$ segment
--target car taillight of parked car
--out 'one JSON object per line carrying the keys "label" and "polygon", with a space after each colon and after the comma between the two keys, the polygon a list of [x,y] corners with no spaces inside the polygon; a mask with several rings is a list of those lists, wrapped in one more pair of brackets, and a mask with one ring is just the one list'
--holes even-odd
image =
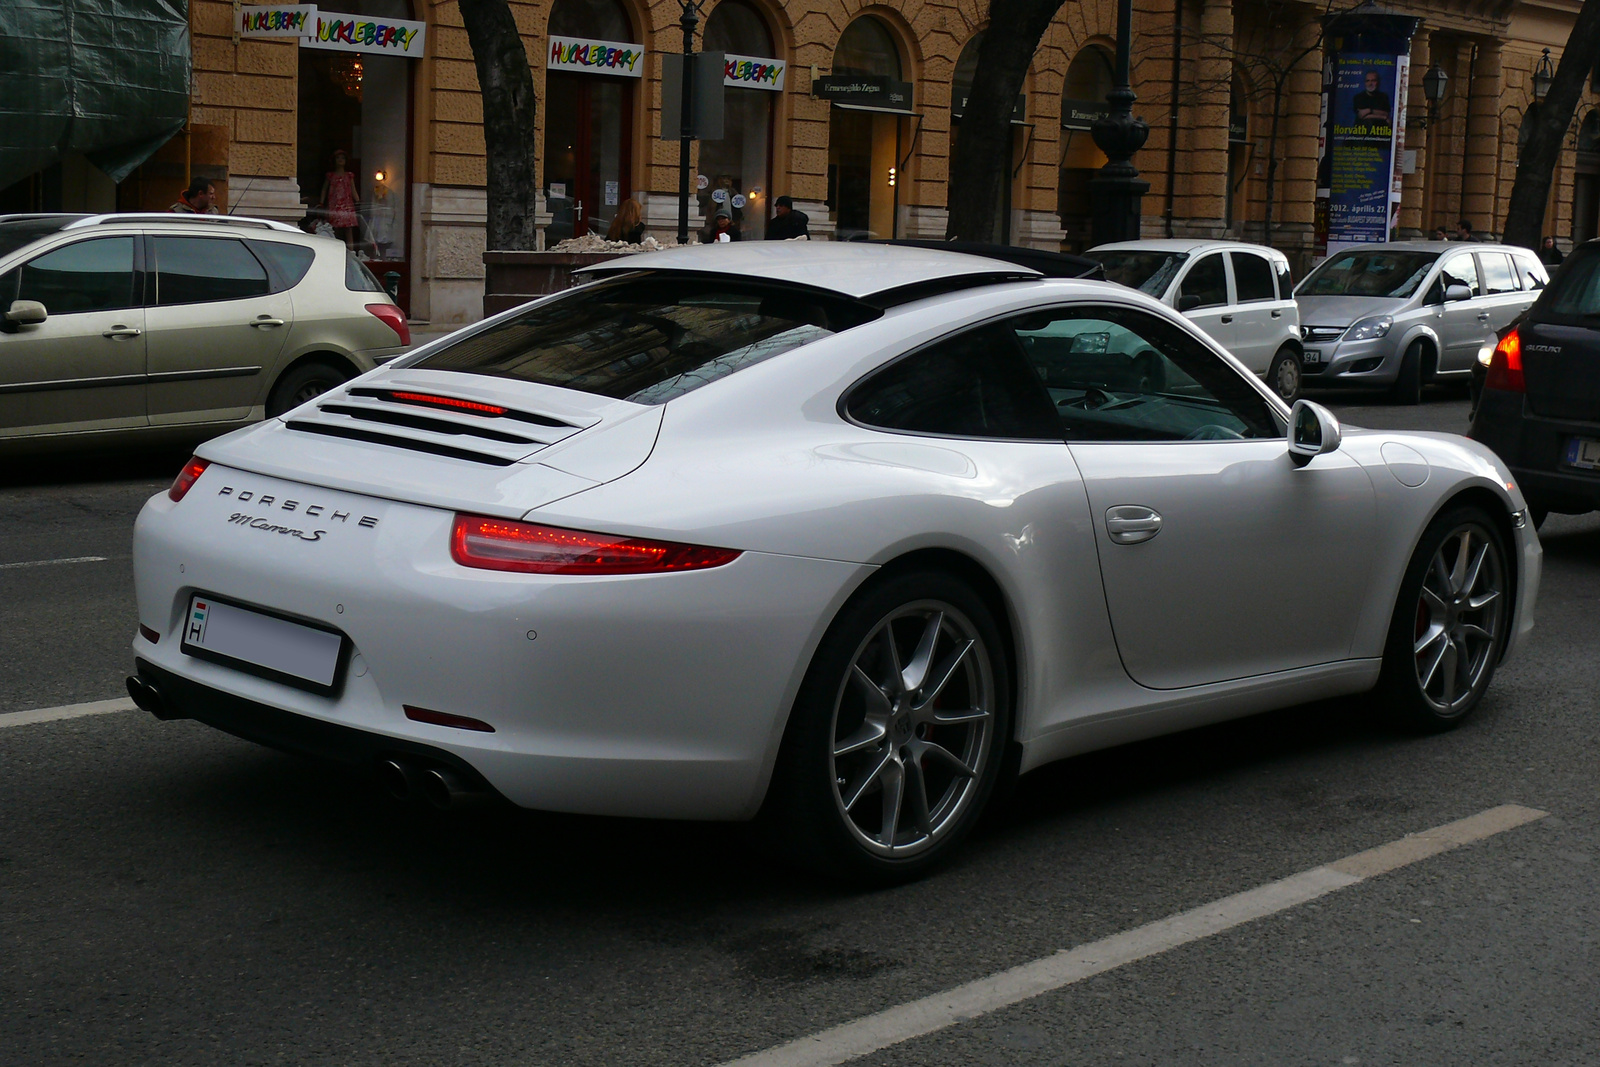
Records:
{"label": "car taillight of parked car", "polygon": [[729,564],[742,553],[736,550],[579,531],[524,522],[469,515],[456,515],[451,540],[452,557],[460,566],[527,573],[581,575],[626,575],[702,569]]}
{"label": "car taillight of parked car", "polygon": [[181,501],[210,464],[209,461],[196,457],[191,457],[175,479],[168,492],[169,497],[173,502]]}
{"label": "car taillight of parked car", "polygon": [[1499,341],[1490,360],[1484,387],[1509,392],[1525,392],[1525,386],[1519,329],[1514,328]]}
{"label": "car taillight of parked car", "polygon": [[390,326],[398,336],[400,344],[408,346],[411,342],[409,329],[404,312],[397,306],[391,303],[373,303],[365,305],[367,311]]}

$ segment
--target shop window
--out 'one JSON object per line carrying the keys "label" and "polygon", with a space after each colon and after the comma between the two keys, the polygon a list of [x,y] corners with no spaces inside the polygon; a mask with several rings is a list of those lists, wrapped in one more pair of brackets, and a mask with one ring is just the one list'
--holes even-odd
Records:
{"label": "shop window", "polygon": [[[642,64],[630,72],[619,69],[549,69],[546,76],[544,177],[547,209],[554,219],[545,236],[548,244],[585,233],[605,233],[622,200],[632,195],[631,164],[635,101]],[[550,36],[626,44],[637,40],[626,12],[616,0],[557,0],[550,13]]]}
{"label": "shop window", "polygon": [[[984,33],[980,30],[965,45],[958,59],[953,76],[951,105],[952,115],[951,154],[953,159],[955,140],[959,137],[961,121],[972,86]],[[995,228],[985,239],[1000,244],[1009,244],[1013,188],[1014,181],[1009,170],[1007,178],[1002,184],[997,207]],[[1007,162],[1014,168],[1018,149],[1016,129],[1013,125]]]}
{"label": "shop window", "polygon": [[[719,210],[727,210],[741,239],[763,238],[773,195],[770,182],[774,107],[779,94],[768,87],[724,86],[724,138],[701,142],[699,149],[699,173],[706,177],[706,187],[698,192],[701,213],[709,224]],[[722,0],[707,19],[703,48],[727,55],[760,59],[776,58],[777,49],[765,22],[756,9],[741,0]]]}
{"label": "shop window", "polygon": [[1600,111],[1591,110],[1579,125],[1573,189],[1573,217],[1571,238],[1573,245],[1600,236]]}
{"label": "shop window", "polygon": [[[898,169],[902,144],[901,115],[835,104],[830,111],[829,204],[836,221],[836,237],[844,240],[894,237],[898,199]],[[896,83],[904,80],[899,49],[887,25],[871,16],[864,16],[851,23],[842,34],[834,55],[832,74],[885,78]]]}
{"label": "shop window", "polygon": [[1249,90],[1241,77],[1235,72],[1230,89],[1228,127],[1228,166],[1224,208],[1224,223],[1231,227],[1241,220],[1241,215],[1247,215],[1247,181],[1251,153],[1248,132],[1248,112]]}
{"label": "shop window", "polygon": [[[343,238],[354,254],[381,272],[393,268],[406,275],[409,180],[409,140],[412,60],[403,57],[354,52],[299,49],[297,175],[301,197],[307,208],[305,227]],[[339,10],[379,18],[412,19],[413,15],[407,0],[345,0]],[[336,160],[335,153],[343,153],[342,167]]]}
{"label": "shop window", "polygon": [[1114,83],[1111,52],[1100,45],[1088,45],[1079,51],[1068,68],[1063,88],[1061,169],[1058,190],[1058,210],[1068,245],[1080,251],[1090,242],[1092,211],[1089,181],[1108,159],[1093,141],[1090,131],[1093,121],[1107,110],[1106,98]]}

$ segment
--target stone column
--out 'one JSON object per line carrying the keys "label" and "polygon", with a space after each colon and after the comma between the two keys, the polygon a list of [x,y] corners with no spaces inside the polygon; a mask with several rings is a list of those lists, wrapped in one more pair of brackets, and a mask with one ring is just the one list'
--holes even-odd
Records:
{"label": "stone column", "polygon": [[1502,46],[1498,40],[1485,39],[1477,42],[1477,55],[1472,67],[1472,84],[1468,110],[1466,137],[1466,161],[1461,213],[1481,236],[1488,236],[1496,225],[1495,208],[1500,150],[1500,123],[1499,110],[1502,82]]}
{"label": "stone column", "polygon": [[1309,7],[1299,10],[1300,23],[1295,32],[1293,43],[1294,54],[1309,48],[1287,77],[1277,153],[1279,159],[1277,201],[1274,207],[1274,233],[1271,244],[1290,255],[1298,278],[1309,266],[1314,224],[1318,143],[1320,132],[1322,49],[1313,47],[1320,35],[1321,8]]}
{"label": "stone column", "polygon": [[1407,96],[1407,125],[1405,131],[1405,151],[1414,153],[1414,172],[1403,176],[1402,199],[1399,210],[1400,238],[1407,239],[1431,236],[1425,232],[1424,187],[1428,154],[1427,150],[1429,134],[1426,97],[1422,87],[1422,79],[1431,62],[1430,41],[1426,34],[1418,34],[1411,43],[1409,86]]}
{"label": "stone column", "polygon": [[1192,236],[1222,236],[1224,224],[1228,158],[1227,134],[1232,70],[1231,56],[1225,44],[1233,40],[1234,22],[1232,0],[1207,0],[1201,10],[1199,23],[1201,36],[1194,65],[1194,101],[1188,117],[1189,164],[1188,231]]}

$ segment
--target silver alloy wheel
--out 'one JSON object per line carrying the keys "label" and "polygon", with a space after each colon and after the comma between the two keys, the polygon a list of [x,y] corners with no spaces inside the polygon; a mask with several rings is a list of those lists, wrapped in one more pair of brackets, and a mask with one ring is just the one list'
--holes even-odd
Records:
{"label": "silver alloy wheel", "polygon": [[928,849],[955,825],[976,796],[994,749],[994,679],[990,653],[972,622],[948,603],[929,600],[904,605],[882,618],[856,650],[836,695],[830,733],[833,743],[829,763],[836,804],[856,840],[876,855],[903,859]]}
{"label": "silver alloy wheel", "polygon": [[1416,678],[1423,697],[1436,714],[1450,716],[1466,710],[1494,656],[1506,610],[1505,568],[1499,549],[1480,525],[1469,523],[1457,527],[1444,538],[1429,564],[1418,599],[1413,649]]}
{"label": "silver alloy wheel", "polygon": [[1279,398],[1287,400],[1296,396],[1300,387],[1301,371],[1298,359],[1291,355],[1276,362],[1273,384]]}

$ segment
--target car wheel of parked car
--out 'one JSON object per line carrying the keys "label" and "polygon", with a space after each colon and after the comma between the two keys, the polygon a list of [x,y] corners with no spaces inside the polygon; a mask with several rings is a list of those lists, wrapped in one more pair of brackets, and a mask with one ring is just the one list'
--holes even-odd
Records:
{"label": "car wheel of parked car", "polygon": [[985,602],[964,582],[943,572],[915,571],[893,576],[859,593],[834,620],[813,658],[788,724],[767,807],[771,842],[786,858],[849,879],[885,883],[918,877],[947,856],[978,820],[1001,775],[1010,727],[1010,691],[1001,635]]}
{"label": "car wheel of parked car", "polygon": [[1398,375],[1392,387],[1392,396],[1396,403],[1407,405],[1421,404],[1424,379],[1423,366],[1425,355],[1425,347],[1422,341],[1413,341],[1403,355]]}
{"label": "car wheel of parked car", "polygon": [[1441,513],[1426,529],[1406,571],[1388,637],[1379,688],[1392,722],[1415,732],[1438,732],[1455,727],[1474,709],[1488,686],[1505,643],[1511,592],[1507,555],[1502,537],[1490,517],[1478,508],[1460,507]]}
{"label": "car wheel of parked car", "polygon": [[1279,398],[1291,405],[1299,398],[1302,381],[1302,369],[1300,357],[1292,348],[1284,347],[1275,355],[1267,377],[1267,382]]}
{"label": "car wheel of parked car", "polygon": [[351,378],[348,373],[328,363],[310,362],[295,367],[281,378],[270,393],[266,409],[267,418],[274,418],[304,403],[341,384]]}

